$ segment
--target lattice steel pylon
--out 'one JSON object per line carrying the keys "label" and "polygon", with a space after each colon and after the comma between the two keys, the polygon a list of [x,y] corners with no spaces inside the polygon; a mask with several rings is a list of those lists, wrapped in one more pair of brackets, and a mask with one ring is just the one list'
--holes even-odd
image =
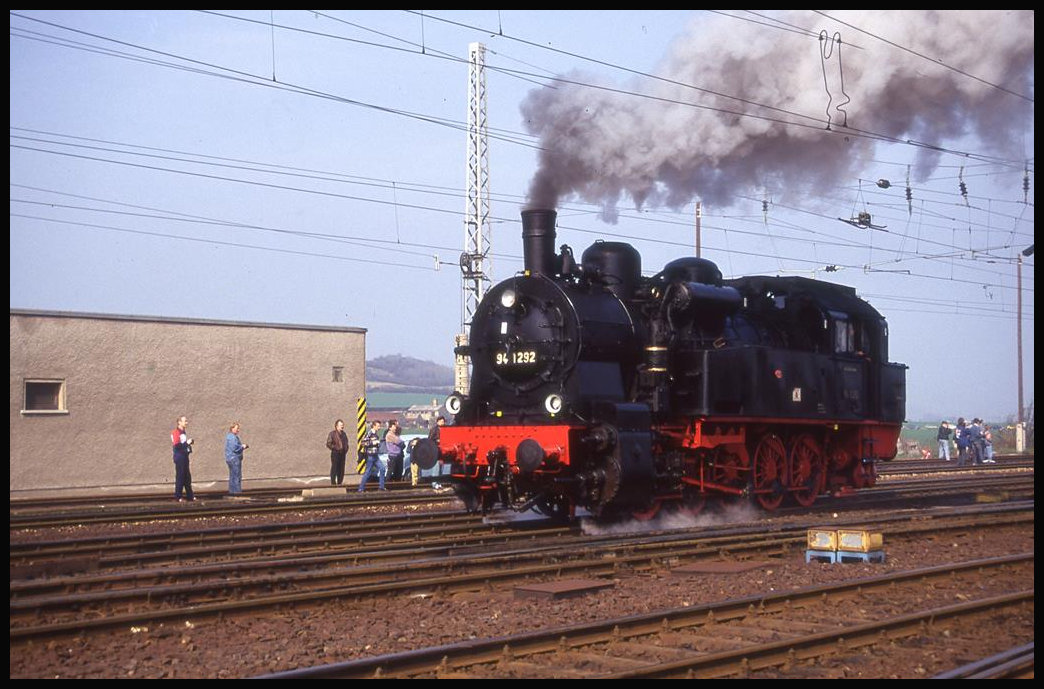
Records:
{"label": "lattice steel pylon", "polygon": [[[471,322],[479,304],[491,282],[490,243],[490,211],[488,134],[485,65],[485,46],[480,43],[470,43],[469,50],[467,156],[467,184],[464,226],[464,249],[460,259],[462,278],[462,329],[455,342],[458,348],[469,343]],[[466,394],[469,386],[469,358],[457,353],[455,371],[455,389]]]}

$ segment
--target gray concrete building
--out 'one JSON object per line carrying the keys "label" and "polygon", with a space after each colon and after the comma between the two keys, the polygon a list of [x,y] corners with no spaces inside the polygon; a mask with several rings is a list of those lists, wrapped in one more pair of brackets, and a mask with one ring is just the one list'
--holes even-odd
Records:
{"label": "gray concrete building", "polygon": [[242,464],[245,489],[254,479],[329,476],[329,454],[324,442],[337,417],[344,420],[351,445],[345,477],[354,476],[356,402],[365,390],[365,328],[354,328],[21,310],[10,310],[10,486],[12,492],[52,489],[170,484],[173,495],[174,470],[170,437],[178,416],[187,415],[194,446],[190,464],[194,485],[228,481],[223,449],[230,422],[239,421],[243,441],[249,445]]}

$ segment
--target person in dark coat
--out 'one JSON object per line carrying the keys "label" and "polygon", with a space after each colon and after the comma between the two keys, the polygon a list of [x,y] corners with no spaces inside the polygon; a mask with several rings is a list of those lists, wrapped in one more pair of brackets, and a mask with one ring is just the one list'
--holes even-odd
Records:
{"label": "person in dark coat", "polygon": [[966,464],[969,453],[969,448],[970,434],[964,418],[960,417],[957,421],[955,432],[955,439],[958,450],[958,455],[957,466],[962,468]]}
{"label": "person in dark coat", "polygon": [[[440,446],[441,429],[445,424],[446,420],[444,416],[440,415],[436,419],[436,423],[429,429],[428,439],[434,442],[436,446]],[[438,463],[433,469],[433,475],[438,476],[443,474],[444,465],[440,458]],[[438,488],[439,484],[436,482],[432,486]]]}
{"label": "person in dark coat", "polygon": [[330,456],[331,464],[330,475],[331,485],[343,485],[346,456],[349,448],[347,435],[344,431],[344,424],[343,420],[339,419],[335,423],[334,428],[329,434],[326,442],[326,446],[330,451]]}
{"label": "person in dark coat", "polygon": [[938,448],[938,459],[947,461],[951,460],[949,443],[952,431],[947,421],[942,421],[937,434]]}
{"label": "person in dark coat", "polygon": [[429,430],[428,438],[433,441],[438,445],[440,441],[440,434],[441,428],[445,423],[445,417],[439,415],[436,420],[436,422]]}
{"label": "person in dark coat", "polygon": [[973,465],[980,465],[984,463],[985,455],[985,443],[983,435],[982,421],[978,418],[974,418],[971,424],[967,427],[969,444],[969,453],[972,459]]}

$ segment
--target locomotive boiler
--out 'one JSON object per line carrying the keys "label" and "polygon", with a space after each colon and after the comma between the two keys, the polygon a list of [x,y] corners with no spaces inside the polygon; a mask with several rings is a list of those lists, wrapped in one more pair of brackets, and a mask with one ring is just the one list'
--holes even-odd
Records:
{"label": "locomotive boiler", "polygon": [[470,509],[486,511],[497,505],[569,518],[580,508],[598,516],[650,516],[665,506],[696,512],[709,497],[748,496],[770,511],[787,500],[809,507],[821,494],[874,484],[876,461],[893,459],[905,409],[905,365],[889,362],[886,320],[850,287],[798,277],[756,276],[725,280],[714,262],[692,256],[671,261],[652,277],[643,277],[640,253],[627,243],[599,241],[585,250],[578,264],[568,246],[555,251],[555,210],[534,209],[522,211],[524,271],[490,288],[473,316],[470,340],[461,352],[471,357],[472,373],[468,394],[454,393],[445,404],[456,420],[442,429],[440,445],[422,440],[412,455],[423,469],[440,462],[452,466],[448,480]]}

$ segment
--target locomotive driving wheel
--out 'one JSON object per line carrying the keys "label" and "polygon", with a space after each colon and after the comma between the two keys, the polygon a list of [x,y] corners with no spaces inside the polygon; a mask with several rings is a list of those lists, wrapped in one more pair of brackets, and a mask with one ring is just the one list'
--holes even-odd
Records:
{"label": "locomotive driving wheel", "polygon": [[808,434],[801,434],[793,440],[790,451],[790,485],[793,489],[791,495],[798,504],[805,507],[811,507],[823,487],[826,473],[826,459],[819,444],[814,437]]}
{"label": "locomotive driving wheel", "polygon": [[785,483],[787,458],[786,451],[783,441],[776,435],[770,434],[760,440],[754,454],[754,467],[753,484],[755,497],[758,503],[766,510],[775,510],[782,502],[785,496]]}

